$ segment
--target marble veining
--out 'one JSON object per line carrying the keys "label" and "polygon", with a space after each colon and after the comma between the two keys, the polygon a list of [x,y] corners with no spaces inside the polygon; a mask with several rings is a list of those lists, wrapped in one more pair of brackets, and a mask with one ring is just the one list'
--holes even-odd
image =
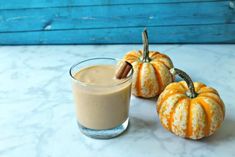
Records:
{"label": "marble veining", "polygon": [[125,52],[134,49],[140,49],[142,45],[100,45],[96,46],[22,46],[12,47],[10,46],[0,47],[0,157],[16,157],[21,156],[28,157],[62,157],[66,156],[75,157],[91,157],[95,156],[110,157],[131,156],[140,157],[144,156],[185,157],[203,156],[207,157],[218,156],[223,156],[230,157],[235,156],[235,150],[233,147],[235,144],[235,101],[234,97],[235,89],[235,45],[153,45],[149,48],[163,52],[171,57],[176,67],[183,69],[191,75],[193,80],[203,82],[210,86],[212,86],[218,90],[226,106],[226,118],[221,128],[213,136],[197,141],[189,140],[178,137],[168,132],[160,125],[155,108],[156,99],[140,99],[132,96],[131,100],[130,119],[131,123],[127,132],[116,138],[108,140],[97,140],[86,137],[80,133],[76,124],[70,80],[68,73],[69,68],[72,64],[84,59],[91,57],[103,56],[121,58]]}

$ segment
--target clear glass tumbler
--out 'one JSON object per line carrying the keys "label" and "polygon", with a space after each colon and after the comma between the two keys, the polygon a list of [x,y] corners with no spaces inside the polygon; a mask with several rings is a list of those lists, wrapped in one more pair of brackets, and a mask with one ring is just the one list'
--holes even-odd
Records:
{"label": "clear glass tumbler", "polygon": [[75,78],[75,74],[84,68],[97,65],[112,65],[117,67],[118,60],[113,58],[92,58],[80,62],[74,65],[70,69],[70,75],[72,79],[72,89],[75,101],[75,106],[77,122],[80,129],[82,133],[90,137],[103,139],[112,138],[121,134],[127,129],[129,121],[129,110],[131,91],[131,85],[133,72],[132,68],[126,79],[121,80],[114,84],[110,85],[97,85],[85,83]]}

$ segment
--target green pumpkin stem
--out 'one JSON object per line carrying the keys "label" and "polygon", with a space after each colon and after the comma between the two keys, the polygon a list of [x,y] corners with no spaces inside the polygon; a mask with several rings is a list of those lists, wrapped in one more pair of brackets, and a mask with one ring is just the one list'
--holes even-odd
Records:
{"label": "green pumpkin stem", "polygon": [[145,62],[150,62],[149,51],[148,37],[147,30],[146,27],[142,33],[143,48],[143,56],[142,61]]}
{"label": "green pumpkin stem", "polygon": [[195,88],[193,82],[188,74],[181,70],[176,68],[172,68],[171,70],[170,68],[170,72],[174,75],[178,75],[179,76],[186,82],[189,89],[186,93],[187,96],[191,98],[195,98],[198,94],[196,93]]}

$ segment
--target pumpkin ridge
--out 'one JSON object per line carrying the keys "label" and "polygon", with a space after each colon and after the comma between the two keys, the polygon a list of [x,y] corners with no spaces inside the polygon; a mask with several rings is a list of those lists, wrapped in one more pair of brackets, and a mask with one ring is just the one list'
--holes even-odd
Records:
{"label": "pumpkin ridge", "polygon": [[158,60],[157,62],[161,63],[163,65],[169,70],[172,68],[170,67],[163,62],[164,61]]}
{"label": "pumpkin ridge", "polygon": [[138,58],[139,58],[137,54],[136,53],[136,57],[134,54],[129,54],[125,56],[124,60],[128,61],[128,62],[132,63],[138,60]]}
{"label": "pumpkin ridge", "polygon": [[[218,103],[218,107],[219,105],[222,111],[223,116],[223,120],[225,115],[224,113],[225,113],[223,105],[222,107],[223,102],[221,100],[219,101],[213,97],[208,95],[199,95],[199,97],[209,98],[210,99],[215,102],[216,102],[217,105]],[[213,94],[214,94],[214,93],[213,92]],[[217,96],[217,95],[216,94],[216,96]]]}
{"label": "pumpkin ridge", "polygon": [[173,120],[175,112],[175,111],[178,106],[180,103],[181,102],[184,100],[185,100],[185,96],[184,96],[180,98],[179,98],[175,104],[173,106],[170,113],[170,118],[168,120],[168,127],[171,132],[172,132],[172,125],[174,118]]}
{"label": "pumpkin ridge", "polygon": [[[163,61],[159,60],[155,61],[158,62],[162,64],[164,66],[169,70],[172,69],[170,67],[166,65]],[[174,79],[172,74],[170,72],[171,80],[172,82]],[[154,61],[153,60],[153,62],[154,62]]]}
{"label": "pumpkin ridge", "polygon": [[206,117],[205,120],[206,118],[206,125],[204,129],[204,132],[206,136],[209,136],[210,132],[211,121],[210,118],[211,117],[210,110],[208,106],[209,106],[203,99],[199,98],[199,102],[201,103],[199,103],[203,109],[205,113]]}
{"label": "pumpkin ridge", "polygon": [[[203,87],[199,90],[198,91],[197,90],[198,94],[207,93],[213,93],[217,95],[218,95],[218,93],[215,89],[205,86]],[[208,91],[205,91],[201,92],[202,88],[203,89],[206,88],[207,88]]]}
{"label": "pumpkin ridge", "polygon": [[203,94],[213,94],[218,95],[216,92],[212,91],[206,91],[205,92],[201,92],[197,93],[200,95]]}
{"label": "pumpkin ridge", "polygon": [[125,61],[127,61],[132,64],[133,63],[137,61],[134,59],[127,59],[126,57]]}
{"label": "pumpkin ridge", "polygon": [[184,95],[182,94],[184,93],[178,92],[174,92],[170,94],[165,96],[166,97],[162,98],[160,102],[158,103],[157,112],[159,112],[164,101],[165,101],[170,97],[176,94]]}
{"label": "pumpkin ridge", "polygon": [[130,53],[125,56],[130,57],[132,57],[138,59],[139,57],[139,55],[137,53],[133,54]]}
{"label": "pumpkin ridge", "polygon": [[180,81],[179,83],[183,89],[187,91],[188,89],[188,87],[184,85],[186,84],[182,83],[186,81]]}
{"label": "pumpkin ridge", "polygon": [[158,62],[162,64],[164,66],[169,70],[172,69],[170,67],[166,65],[163,61],[159,60],[155,60],[157,61],[151,61],[154,62]]}
{"label": "pumpkin ridge", "polygon": [[165,58],[169,60],[170,60],[169,56],[168,56],[164,54],[159,53],[158,55],[163,58]]}
{"label": "pumpkin ridge", "polygon": [[204,84],[199,84],[201,85],[197,86],[197,89],[195,86],[195,90],[198,91],[202,88],[207,86]]}
{"label": "pumpkin ridge", "polygon": [[127,56],[123,59],[126,61],[130,63],[133,63],[139,61],[137,59],[139,58],[129,58],[129,56]]}
{"label": "pumpkin ridge", "polygon": [[144,55],[142,54],[144,53],[140,50],[138,51],[140,56]]}
{"label": "pumpkin ridge", "polygon": [[[172,69],[163,62],[164,61],[158,60],[154,61],[154,60],[151,62],[156,62],[161,63],[161,65],[165,66],[168,70]],[[174,79],[174,78],[172,74],[170,73],[171,79],[171,83]]]}
{"label": "pumpkin ridge", "polygon": [[155,56],[159,54],[159,52],[153,52],[151,53],[150,51],[150,57],[152,58],[157,57]]}
{"label": "pumpkin ridge", "polygon": [[141,96],[141,71],[143,63],[140,63],[138,67],[137,75],[136,82],[136,92],[137,96]]}
{"label": "pumpkin ridge", "polygon": [[188,113],[187,124],[186,133],[186,137],[190,138],[190,137],[192,134],[192,112],[191,114],[192,110],[191,112],[191,107],[193,104],[192,105],[192,100],[191,99],[187,99],[189,100],[188,103]]}
{"label": "pumpkin ridge", "polygon": [[158,93],[160,93],[161,92],[163,87],[163,83],[161,77],[161,76],[157,68],[156,66],[155,68],[156,64],[151,64],[154,70],[156,78],[157,81],[159,86],[157,94]]}
{"label": "pumpkin ridge", "polygon": [[172,83],[168,85],[165,89],[166,90],[170,90],[168,89],[172,90],[173,89],[177,91],[180,91],[185,94],[185,93],[187,89],[186,89],[182,86],[180,84],[180,87],[183,87],[181,88],[179,88],[179,85],[178,83],[174,83],[176,84]]}

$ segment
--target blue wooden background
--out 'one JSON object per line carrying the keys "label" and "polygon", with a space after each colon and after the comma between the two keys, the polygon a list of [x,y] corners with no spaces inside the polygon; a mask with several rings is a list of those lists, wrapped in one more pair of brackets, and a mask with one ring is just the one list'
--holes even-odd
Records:
{"label": "blue wooden background", "polygon": [[144,27],[148,27],[150,43],[235,43],[235,1],[221,0],[131,0],[41,0],[0,0],[0,45],[23,44],[103,44],[135,43],[141,43],[141,33]]}

